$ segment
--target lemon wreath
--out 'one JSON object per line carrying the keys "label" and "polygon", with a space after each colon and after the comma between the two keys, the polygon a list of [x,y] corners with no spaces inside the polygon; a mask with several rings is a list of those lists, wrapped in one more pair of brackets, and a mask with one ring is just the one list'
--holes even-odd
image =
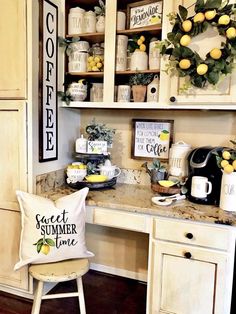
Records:
{"label": "lemon wreath", "polygon": [[[167,64],[167,73],[177,72],[180,77],[184,77],[188,76],[190,79],[186,85],[192,85],[200,88],[204,87],[207,83],[215,85],[219,82],[221,76],[226,75],[232,72],[234,65],[234,59],[236,55],[236,23],[234,16],[236,4],[229,4],[229,1],[215,0],[197,0],[194,8],[195,14],[188,18],[188,8],[179,5],[179,13],[175,13],[169,14],[170,21],[173,26],[172,31],[167,34],[167,39],[161,42],[161,55],[169,55],[169,64]],[[225,43],[221,42],[221,48],[214,48],[207,54],[205,60],[200,57],[198,53],[192,50],[188,47],[192,38],[206,31],[210,27],[217,28],[219,35],[225,36]]]}

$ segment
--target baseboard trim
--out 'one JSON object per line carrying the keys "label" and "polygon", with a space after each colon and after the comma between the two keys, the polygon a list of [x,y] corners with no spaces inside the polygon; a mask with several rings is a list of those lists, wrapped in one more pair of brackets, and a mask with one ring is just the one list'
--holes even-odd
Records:
{"label": "baseboard trim", "polygon": [[90,263],[90,269],[106,273],[119,276],[137,280],[140,281],[147,282],[147,272],[145,273],[139,273],[131,271],[124,269],[117,268],[105,265],[93,263]]}

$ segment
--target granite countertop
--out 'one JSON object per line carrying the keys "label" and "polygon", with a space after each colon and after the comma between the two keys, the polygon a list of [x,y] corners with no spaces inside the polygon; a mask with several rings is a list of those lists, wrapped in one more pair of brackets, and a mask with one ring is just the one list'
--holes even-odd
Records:
{"label": "granite countertop", "polygon": [[[112,189],[90,190],[86,200],[86,205],[91,206],[96,206],[105,208],[122,210],[124,211],[135,212],[143,214],[155,215],[165,217],[173,217],[195,221],[229,225],[236,226],[236,212],[232,213],[221,210],[219,207],[207,205],[201,205],[190,202],[187,200],[181,200],[174,202],[170,205],[164,206],[155,205],[151,202],[151,198],[156,195],[151,189],[151,187],[147,185],[129,184],[116,184]],[[62,186],[44,193],[41,195],[54,200],[77,191],[67,186]]]}

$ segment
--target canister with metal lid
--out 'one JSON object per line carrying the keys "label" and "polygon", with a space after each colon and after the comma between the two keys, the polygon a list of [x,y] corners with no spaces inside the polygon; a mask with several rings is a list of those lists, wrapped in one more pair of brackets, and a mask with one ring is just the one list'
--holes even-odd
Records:
{"label": "canister with metal lid", "polygon": [[85,10],[79,7],[74,7],[76,8],[71,8],[68,15],[68,34],[71,35],[76,34],[80,34],[84,32],[84,16]]}
{"label": "canister with metal lid", "polygon": [[191,145],[188,144],[182,141],[179,141],[171,146],[170,150],[169,167],[169,174],[175,176],[186,177],[188,174],[188,166],[187,157],[191,150]]}

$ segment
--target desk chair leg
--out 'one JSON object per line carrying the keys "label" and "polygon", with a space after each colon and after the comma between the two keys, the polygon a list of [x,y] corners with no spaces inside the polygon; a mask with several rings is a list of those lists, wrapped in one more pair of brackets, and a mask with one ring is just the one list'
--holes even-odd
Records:
{"label": "desk chair leg", "polygon": [[79,298],[80,314],[86,314],[85,305],[84,296],[83,289],[82,278],[80,277],[76,279],[77,283],[78,293]]}
{"label": "desk chair leg", "polygon": [[38,314],[40,313],[40,309],[42,297],[43,291],[43,281],[38,281],[36,291],[34,295],[33,307],[32,308],[31,314]]}

